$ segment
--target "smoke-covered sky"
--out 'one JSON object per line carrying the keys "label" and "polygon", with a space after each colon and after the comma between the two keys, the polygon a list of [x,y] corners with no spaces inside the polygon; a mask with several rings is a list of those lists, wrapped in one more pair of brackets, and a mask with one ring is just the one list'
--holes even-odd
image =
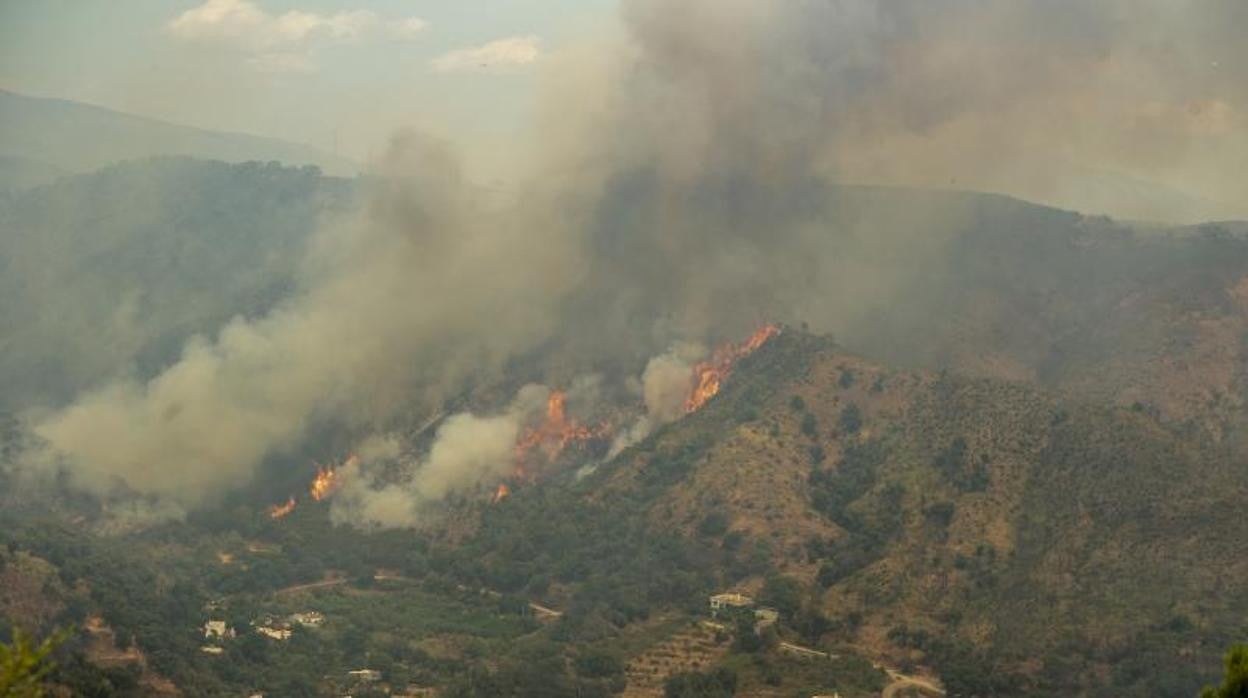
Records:
{"label": "smoke-covered sky", "polygon": [[[533,99],[532,114],[506,149],[516,195],[499,207],[480,207],[466,188],[475,133],[470,123],[433,136],[373,126],[377,153],[358,213],[326,224],[305,257],[296,294],[265,317],[237,320],[188,344],[181,359],[153,378],[124,377],[88,391],[64,408],[30,418],[49,448],[33,461],[65,464],[88,489],[107,490],[119,479],[132,488],[194,507],[248,481],[265,459],[293,449],[324,419],[382,430],[413,404],[432,410],[472,380],[496,379],[511,360],[554,345],[588,365],[616,360],[643,371],[645,402],[655,420],[670,419],[670,391],[654,383],[682,360],[679,342],[733,338],[765,320],[813,320],[818,329],[846,326],[867,303],[885,303],[906,273],[901,257],[917,263],[958,218],[955,210],[870,211],[850,226],[827,229],[835,207],[826,194],[834,181],[993,190],[1141,218],[1243,215],[1248,185],[1239,170],[1248,159],[1248,53],[1238,36],[1248,14],[1241,0],[1139,0],[897,1],[626,0],[603,14],[600,29],[556,42],[527,40],[555,21],[548,5],[505,3],[509,17],[532,5],[534,30],[425,55],[421,80],[494,81],[484,93],[507,115],[521,99]],[[370,109],[319,75],[341,60],[369,80],[396,48],[440,30],[440,21],[392,6],[301,9],[239,0],[167,8],[149,40],[231,53],[239,70],[305,60],[319,100]],[[516,423],[502,413],[453,417],[411,479],[421,496],[437,496],[498,470]],[[406,493],[382,489],[380,505],[357,491],[359,508],[389,522]],[[923,237],[898,238],[885,232],[918,226]],[[407,84],[397,76],[384,88],[401,94]],[[875,268],[871,260],[891,254],[892,266]],[[454,98],[456,87],[424,94]]]}
{"label": "smoke-covered sky", "polygon": [[[475,180],[518,186],[532,156],[528,133],[547,107],[541,93],[564,78],[551,64],[609,60],[624,43],[678,69],[666,76],[686,88],[679,109],[723,109],[721,130],[734,118],[777,117],[767,137],[806,150],[811,127],[824,133],[808,154],[845,180],[989,190],[1120,217],[1184,220],[1248,215],[1248,191],[1238,168],[1248,155],[1244,134],[1248,67],[1241,34],[1248,20],[1240,0],[1095,0],[914,1],[822,0],[705,3],[520,0],[481,3],[381,0],[202,0],[115,2],[74,3],[4,3],[0,10],[0,88],[85,101],[195,125],[294,138],[365,161],[402,125],[432,129],[457,142]],[[673,133],[686,153],[709,134]],[[592,85],[581,108],[608,86]],[[809,92],[780,92],[801,79]]]}

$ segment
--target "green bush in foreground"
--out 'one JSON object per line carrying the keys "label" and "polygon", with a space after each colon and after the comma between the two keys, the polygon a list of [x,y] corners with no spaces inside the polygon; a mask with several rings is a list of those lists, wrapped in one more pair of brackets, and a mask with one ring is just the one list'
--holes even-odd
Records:
{"label": "green bush in foreground", "polygon": [[1225,674],[1222,687],[1206,687],[1201,694],[1201,698],[1248,698],[1248,644],[1233,645],[1224,658]]}
{"label": "green bush in foreground", "polygon": [[54,634],[36,646],[31,638],[19,627],[14,627],[11,644],[0,644],[0,698],[37,698],[44,695],[43,680],[56,666],[48,657],[69,633],[62,631]]}

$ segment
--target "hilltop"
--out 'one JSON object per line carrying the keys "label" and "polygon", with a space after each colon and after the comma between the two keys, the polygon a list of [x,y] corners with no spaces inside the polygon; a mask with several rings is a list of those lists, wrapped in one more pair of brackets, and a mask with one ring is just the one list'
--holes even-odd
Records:
{"label": "hilltop", "polygon": [[134,115],[74,101],[33,97],[0,90],[0,156],[24,161],[25,170],[87,172],[119,161],[143,159],[155,156],[185,156],[231,162],[276,161],[288,165],[315,165],[331,175],[355,175],[359,166],[345,159],[306,145],[253,135],[206,130]]}
{"label": "hilltop", "polygon": [[535,596],[570,611],[564,621],[575,638],[612,638],[664,608],[697,609],[706,593],[729,588],[755,594],[781,609],[779,639],[829,651],[861,653],[889,666],[938,676],[953,695],[1120,693],[1187,696],[1217,674],[1221,650],[1245,631],[1241,620],[1248,609],[1248,564],[1238,552],[1245,533],[1239,503],[1248,493],[1248,475],[1237,453],[1144,409],[1059,395],[1024,382],[888,367],[849,352],[828,340],[790,328],[743,362],[729,384],[704,409],[666,427],[586,477],[543,482],[483,511],[479,530],[447,551],[481,583]]}

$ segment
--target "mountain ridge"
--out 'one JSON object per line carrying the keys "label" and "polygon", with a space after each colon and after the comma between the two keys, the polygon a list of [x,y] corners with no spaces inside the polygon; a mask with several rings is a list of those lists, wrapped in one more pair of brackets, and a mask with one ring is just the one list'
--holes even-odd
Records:
{"label": "mountain ridge", "polygon": [[258,161],[278,161],[290,165],[316,165],[330,175],[355,175],[360,167],[345,158],[306,145],[263,136],[198,128],[70,100],[29,96],[0,89],[0,154],[25,158],[67,171],[86,172],[115,162],[164,155],[180,155],[231,162]]}

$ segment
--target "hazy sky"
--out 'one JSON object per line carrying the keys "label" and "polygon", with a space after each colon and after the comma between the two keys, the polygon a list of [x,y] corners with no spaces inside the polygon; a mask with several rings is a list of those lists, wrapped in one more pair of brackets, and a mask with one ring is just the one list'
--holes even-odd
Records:
{"label": "hazy sky", "polygon": [[[532,116],[549,114],[549,92],[559,93],[559,129],[592,112],[612,80],[628,79],[593,67],[623,37],[670,34],[672,57],[708,59],[703,77],[723,73],[723,85],[685,84],[691,101],[714,97],[708,86],[771,111],[798,108],[803,101],[826,104],[817,126],[830,148],[830,172],[840,181],[996,191],[1088,212],[1142,219],[1179,221],[1248,216],[1248,182],[1241,176],[1248,146],[1248,53],[1241,35],[1248,22],[1248,0],[944,0],[895,2],[726,0],[712,3],[586,0],[0,0],[0,88],[32,95],[67,98],[196,126],[282,137],[367,162],[400,127],[415,127],[457,143],[476,181],[515,180],[537,141]],[[787,14],[812,17],[798,47],[789,36],[772,45],[743,45],[742,38]],[[814,69],[828,79],[778,100],[774,89],[740,92],[743,73],[767,73],[763,85]],[[717,106],[725,117],[747,103],[735,98]],[[674,86],[690,77],[677,70],[664,77]],[[625,19],[630,14],[653,16],[645,27]],[[790,65],[788,55],[818,49]],[[563,81],[589,75],[571,89]]]}
{"label": "hazy sky", "polygon": [[407,124],[471,134],[485,141],[501,141],[524,129],[534,91],[535,68],[545,55],[615,21],[613,0],[253,0],[51,0],[47,2],[0,0],[0,88],[37,96],[66,98],[196,126],[276,136],[307,142],[363,161],[396,126]]}

